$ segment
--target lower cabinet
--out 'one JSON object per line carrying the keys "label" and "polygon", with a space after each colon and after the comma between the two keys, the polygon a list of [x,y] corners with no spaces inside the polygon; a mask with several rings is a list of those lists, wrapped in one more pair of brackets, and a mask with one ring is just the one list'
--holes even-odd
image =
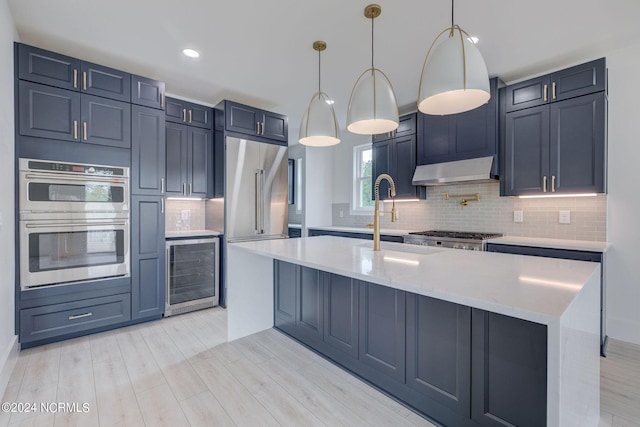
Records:
{"label": "lower cabinet", "polygon": [[[373,233],[365,233],[342,231],[335,230],[313,229],[309,229],[308,232],[309,237],[326,235],[342,237],[365,239],[369,240],[373,240]],[[390,242],[403,243],[403,237],[400,235],[395,235],[381,234],[380,241],[386,241]]]}
{"label": "lower cabinet", "polygon": [[165,307],[166,284],[165,234],[164,201],[163,197],[153,196],[132,196],[131,225],[131,275],[132,289],[131,306],[132,320],[159,316],[163,314]]}
{"label": "lower cabinet", "polygon": [[547,373],[547,335],[546,326],[392,288],[281,261],[274,261],[275,327],[310,347],[401,401],[443,425],[468,426],[542,426],[546,424]]}

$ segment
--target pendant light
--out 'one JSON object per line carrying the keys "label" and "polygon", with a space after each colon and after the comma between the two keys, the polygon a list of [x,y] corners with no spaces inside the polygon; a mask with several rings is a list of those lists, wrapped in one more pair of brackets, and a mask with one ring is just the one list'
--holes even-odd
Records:
{"label": "pendant light", "polygon": [[376,4],[370,4],[363,10],[366,18],[371,19],[371,67],[364,71],[357,80],[352,91],[348,106],[347,117],[347,128],[351,133],[371,135],[385,133],[397,129],[399,125],[399,119],[396,95],[388,78],[382,71],[374,67],[374,19],[381,15],[381,7]]}
{"label": "pendant light", "polygon": [[[444,115],[460,113],[476,108],[490,100],[488,72],[483,58],[476,45],[470,40],[470,36],[460,27],[454,24],[454,0],[451,2],[451,26],[442,31],[433,42],[428,52],[423,65],[419,86],[418,103],[418,110],[426,114],[437,115]],[[436,42],[446,32],[449,37],[436,46]]]}
{"label": "pendant light", "polygon": [[327,46],[326,42],[322,41],[317,41],[313,43],[313,49],[318,52],[318,91],[313,95],[305,112],[301,123],[299,137],[300,144],[317,147],[323,147],[332,146],[340,143],[339,129],[334,110],[332,101],[327,94],[321,91],[321,52],[325,50]]}

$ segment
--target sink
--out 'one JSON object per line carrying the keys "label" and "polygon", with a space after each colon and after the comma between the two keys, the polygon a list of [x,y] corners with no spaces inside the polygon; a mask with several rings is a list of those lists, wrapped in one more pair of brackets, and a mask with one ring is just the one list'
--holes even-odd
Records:
{"label": "sink", "polygon": [[[442,248],[435,248],[426,246],[407,244],[391,242],[380,242],[381,252],[388,251],[408,253],[424,255],[428,255],[440,252],[442,252]],[[368,248],[373,250],[373,241],[368,241],[368,242],[356,245],[357,247]]]}

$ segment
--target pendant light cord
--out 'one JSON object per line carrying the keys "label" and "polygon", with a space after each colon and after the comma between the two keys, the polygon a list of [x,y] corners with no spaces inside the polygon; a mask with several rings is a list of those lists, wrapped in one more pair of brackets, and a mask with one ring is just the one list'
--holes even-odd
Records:
{"label": "pendant light cord", "polygon": [[452,0],[451,3],[452,7],[451,12],[451,27],[455,26],[454,25],[454,0]]}
{"label": "pendant light cord", "polygon": [[321,91],[321,52],[322,51],[318,50],[318,93],[322,92]]}
{"label": "pendant light cord", "polygon": [[371,48],[371,67],[373,70],[374,66],[374,19],[375,19],[372,15],[371,22],[371,41],[372,39]]}

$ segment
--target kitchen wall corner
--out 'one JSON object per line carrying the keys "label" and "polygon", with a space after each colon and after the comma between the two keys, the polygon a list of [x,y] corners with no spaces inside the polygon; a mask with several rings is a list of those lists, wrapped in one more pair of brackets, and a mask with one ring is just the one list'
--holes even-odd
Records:
{"label": "kitchen wall corner", "polygon": [[205,204],[205,229],[212,230],[224,233],[224,198],[208,199]]}
{"label": "kitchen wall corner", "polygon": [[205,229],[206,205],[207,200],[180,200],[168,199],[166,203],[165,226],[165,231],[178,231],[201,230]]}

